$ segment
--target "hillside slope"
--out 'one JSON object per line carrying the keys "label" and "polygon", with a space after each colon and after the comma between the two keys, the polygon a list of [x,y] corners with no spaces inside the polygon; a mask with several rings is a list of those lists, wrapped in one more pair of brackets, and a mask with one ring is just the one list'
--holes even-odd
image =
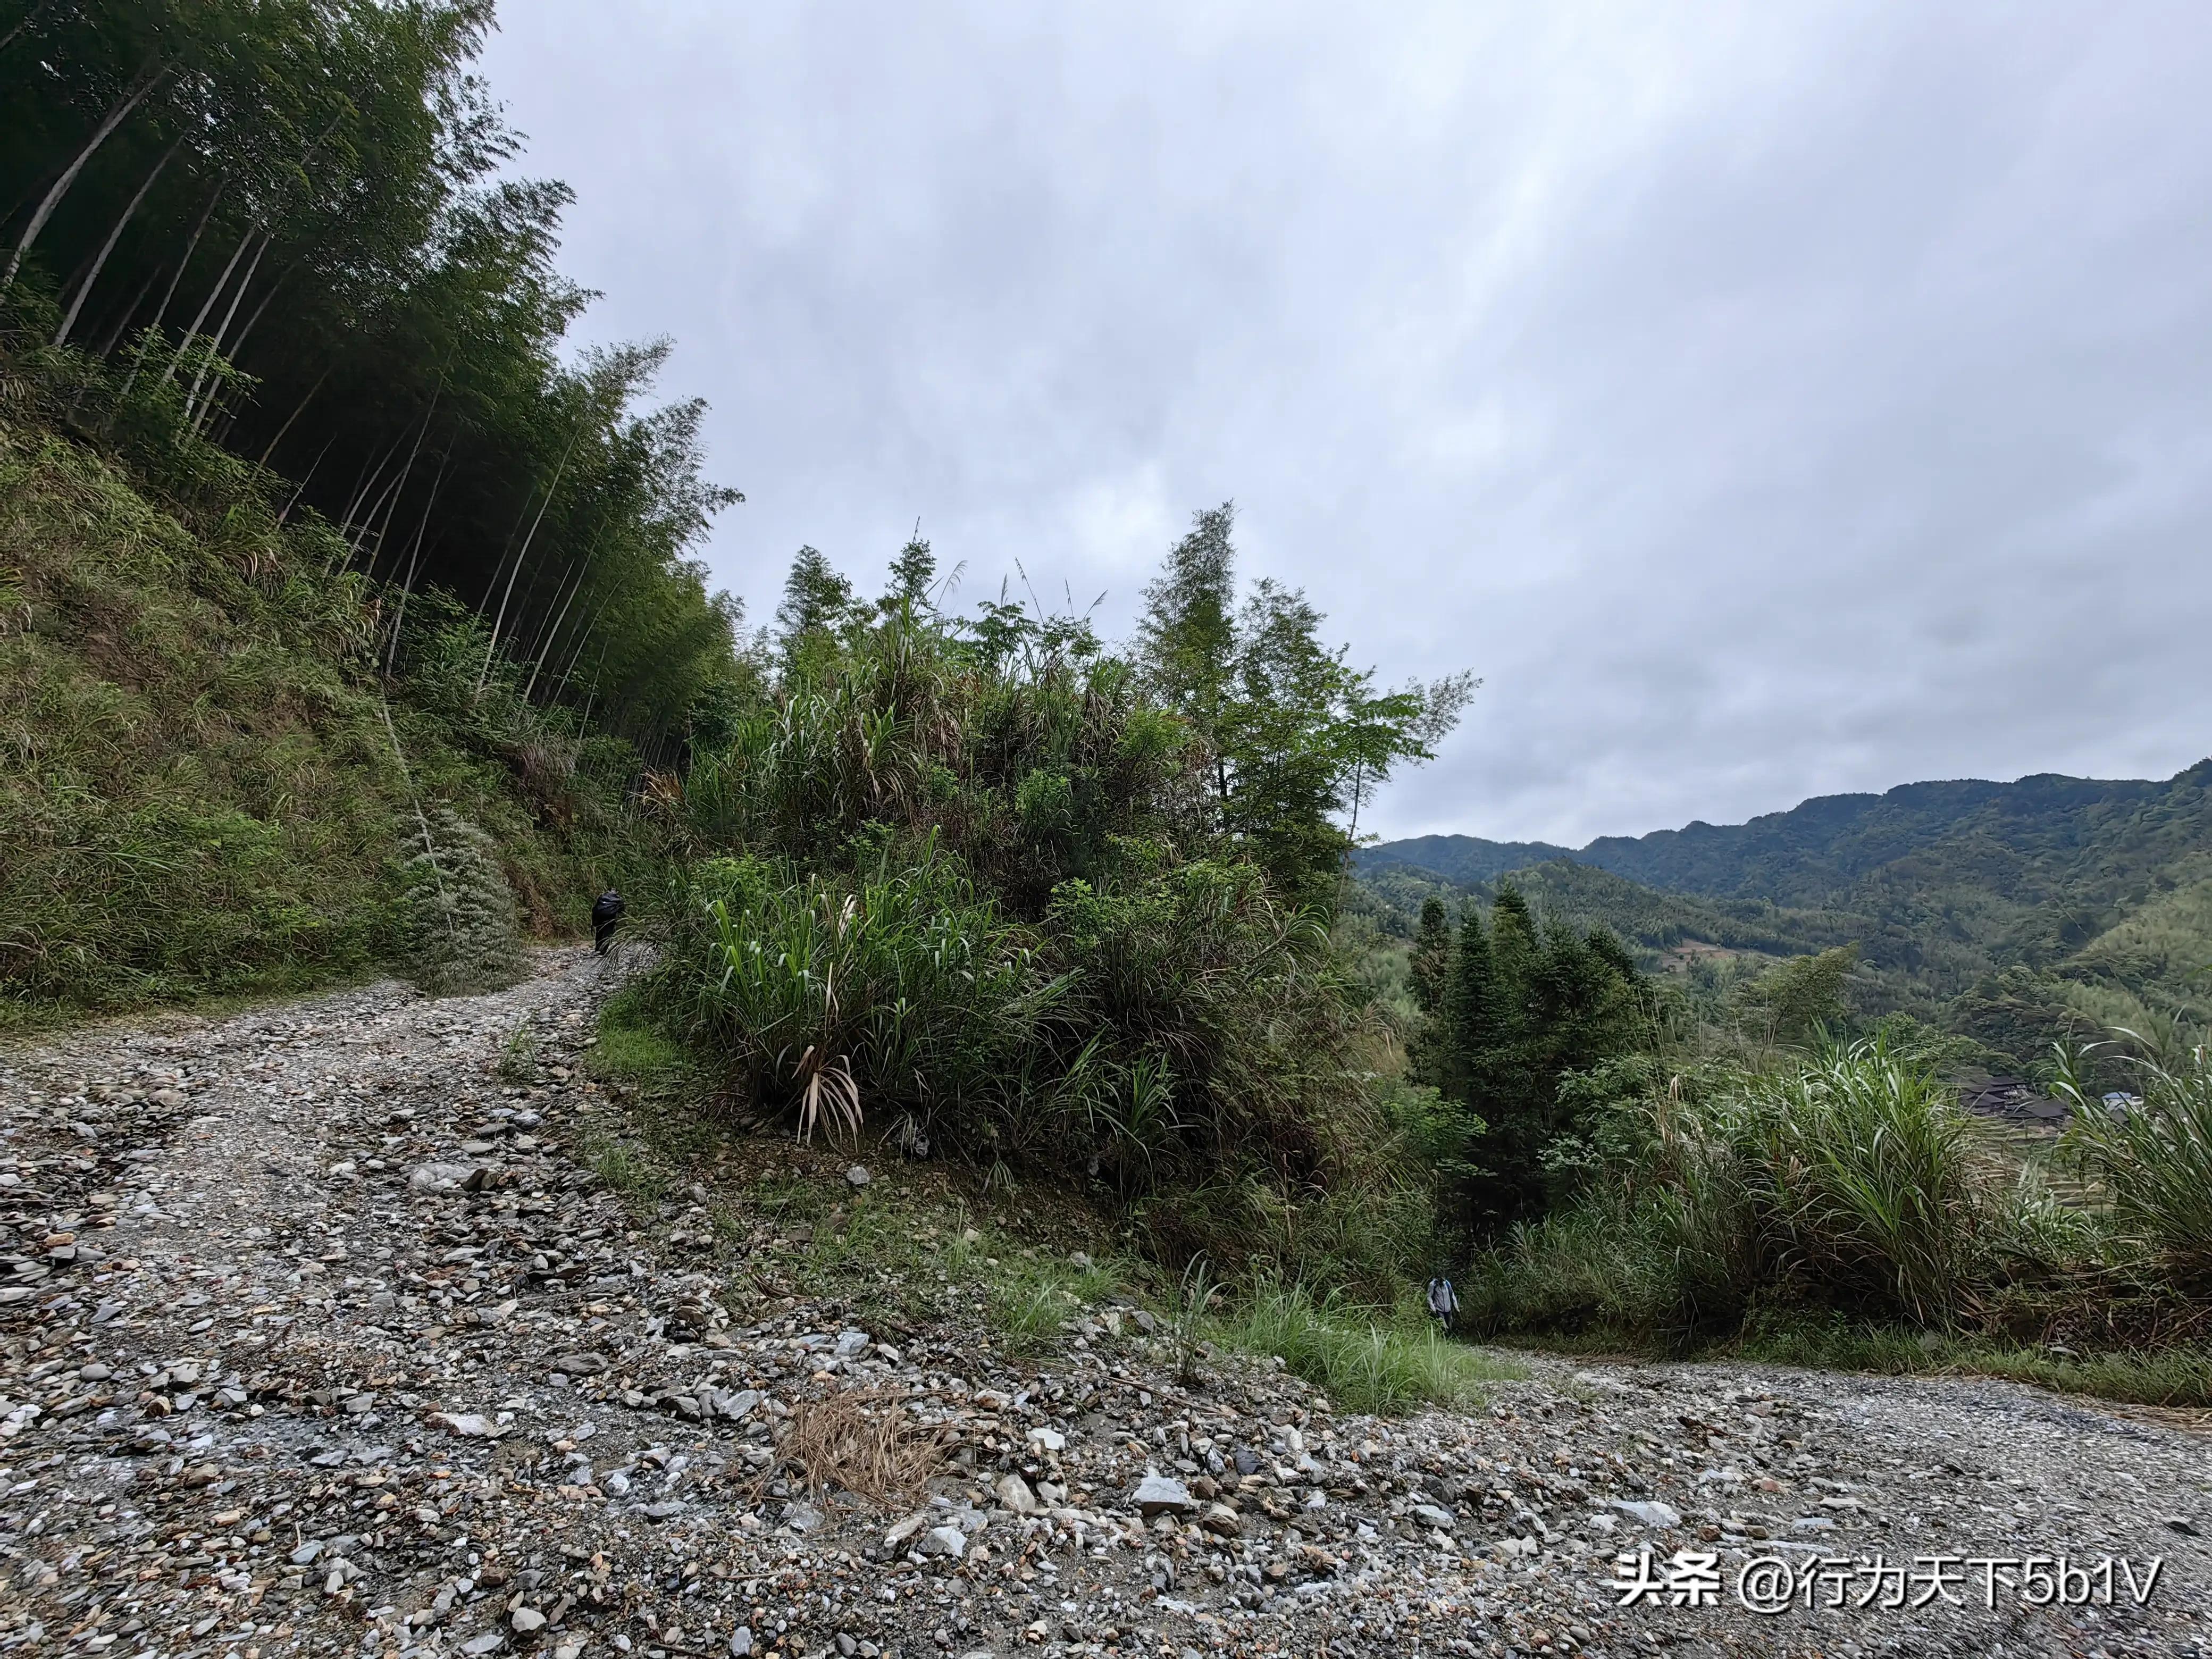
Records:
{"label": "hillside slope", "polygon": [[[86,448],[38,428],[0,424],[0,1025],[216,994],[303,988],[390,959],[402,947],[403,861],[417,808],[446,808],[489,834],[527,929],[543,937],[574,930],[611,859],[607,796],[587,776],[594,759],[620,766],[627,746],[596,753],[517,708],[497,672],[466,708],[439,702],[433,659],[387,682],[377,592],[361,579],[327,574],[344,546],[318,521],[284,526],[237,500],[190,526]],[[456,637],[431,625],[409,636],[420,647]],[[434,624],[441,612],[418,599],[417,616]]]}

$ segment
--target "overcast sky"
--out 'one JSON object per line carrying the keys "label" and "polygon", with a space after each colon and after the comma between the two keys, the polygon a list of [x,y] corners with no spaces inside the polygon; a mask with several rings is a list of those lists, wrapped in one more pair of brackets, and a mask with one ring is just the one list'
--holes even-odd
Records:
{"label": "overcast sky", "polygon": [[1125,632],[1143,581],[1198,507],[1235,497],[1244,571],[1302,584],[1354,655],[1392,679],[1472,667],[1486,683],[1437,762],[1389,790],[1373,827],[1566,842],[1783,809],[1807,796],[1938,776],[2164,775],[2212,751],[2212,12],[2198,4],[1615,4],[1015,6],[509,0],[484,72],[531,141],[529,167],[576,187],[563,264],[599,290],[589,337],[676,337],[666,393],[708,397],[714,471],[750,497],[722,520],[708,553],[716,577],[765,621],[793,550],[811,541],[872,587],[915,520],[977,601],[1022,566]]}

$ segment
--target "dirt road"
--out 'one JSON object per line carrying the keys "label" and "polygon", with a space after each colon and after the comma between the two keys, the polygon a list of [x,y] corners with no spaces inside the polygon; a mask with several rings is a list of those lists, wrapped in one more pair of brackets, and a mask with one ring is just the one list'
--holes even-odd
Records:
{"label": "dirt road", "polygon": [[[580,1161],[625,1110],[583,1070],[603,967],[581,951],[554,951],[513,990],[434,1002],[388,982],[217,1019],[171,1017],[46,1037],[0,1056],[0,1209],[14,1240],[0,1278],[0,1652],[180,1656],[532,1652],[744,1655],[1652,1653],[2201,1655],[2212,1650],[2212,1443],[2186,1429],[2001,1383],[1876,1379],[1713,1366],[1540,1366],[1476,1412],[1386,1421],[1346,1414],[1278,1367],[1223,1357],[1183,1389],[1132,1307],[1075,1308],[1051,1351],[1013,1362],[975,1320],[873,1329],[812,1287],[746,1273],[795,1230],[769,1216],[713,1224],[694,1191],[641,1212]],[[927,1484],[888,1504],[801,1480],[790,1460],[810,1449],[864,1486],[902,1459],[935,1463]],[[871,1200],[895,1200],[904,1168],[877,1159]]]}

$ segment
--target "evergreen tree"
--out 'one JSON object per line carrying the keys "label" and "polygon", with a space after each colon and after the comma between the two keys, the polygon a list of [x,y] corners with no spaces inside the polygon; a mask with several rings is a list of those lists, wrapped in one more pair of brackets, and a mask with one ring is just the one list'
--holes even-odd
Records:
{"label": "evergreen tree", "polygon": [[1236,648],[1233,501],[1196,514],[1192,531],[1170,551],[1164,573],[1144,590],[1146,611],[1139,624],[1139,642],[1150,686],[1165,706],[1184,717],[1213,757],[1214,786],[1218,797],[1225,801],[1231,787],[1227,761],[1218,739],[1221,711],[1228,696]]}
{"label": "evergreen tree", "polygon": [[1445,907],[1440,898],[1430,896],[1423,903],[1410,958],[1409,971],[1413,997],[1420,1012],[1432,1019],[1442,1011],[1451,947],[1451,936]]}
{"label": "evergreen tree", "polygon": [[[1192,728],[1204,755],[1221,827],[1249,848],[1279,893],[1297,905],[1326,913],[1332,908],[1361,804],[1399,762],[1431,759],[1435,744],[1455,723],[1474,684],[1465,674],[1385,693],[1375,689],[1373,672],[1350,668],[1343,647],[1332,651],[1321,642],[1323,617],[1300,591],[1262,578],[1238,604],[1236,588],[1232,503],[1197,514],[1193,530],[1170,551],[1164,574],[1146,588],[1138,641],[1145,678],[1155,696]],[[1347,812],[1351,830],[1334,822]]]}
{"label": "evergreen tree", "polygon": [[850,581],[835,568],[824,555],[811,545],[803,545],[794,556],[776,616],[787,667],[799,667],[817,653],[853,606],[854,596]]}
{"label": "evergreen tree", "polygon": [[1468,1158],[1480,1171],[1463,1185],[1459,1201],[1478,1226],[1498,1227],[1526,1212],[1543,1195],[1545,1150],[1577,1128],[1571,1108],[1561,1103],[1561,1080],[1638,1045],[1643,995],[1633,961],[1609,934],[1580,933],[1561,924],[1539,926],[1524,897],[1509,884],[1500,887],[1487,922],[1470,909],[1451,956],[1435,1034],[1425,1048],[1425,1079],[1480,1116],[1485,1127]]}

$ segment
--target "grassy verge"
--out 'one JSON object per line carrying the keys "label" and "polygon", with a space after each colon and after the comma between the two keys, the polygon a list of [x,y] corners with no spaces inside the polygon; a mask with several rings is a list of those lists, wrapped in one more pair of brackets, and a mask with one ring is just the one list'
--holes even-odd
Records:
{"label": "grassy verge", "polygon": [[1527,1376],[1526,1369],[1490,1352],[1445,1340],[1425,1321],[1402,1310],[1353,1307],[1333,1294],[1317,1297],[1304,1286],[1264,1282],[1210,1328],[1215,1340],[1234,1350],[1281,1358],[1292,1373],[1321,1388],[1340,1409],[1392,1415],[1430,1405],[1463,1410],[1480,1403],[1485,1384]]}
{"label": "grassy verge", "polygon": [[2147,1353],[2114,1352],[2081,1354],[1895,1328],[1784,1323],[1753,1329],[1732,1346],[1742,1358],[1769,1363],[1895,1375],[1929,1374],[1985,1376],[2124,1402],[2173,1407],[2212,1407],[2212,1353],[2176,1347]]}
{"label": "grassy verge", "polygon": [[[682,1050],[642,1024],[637,1000],[623,993],[604,1006],[588,1069],[622,1096],[624,1107],[580,1148],[597,1174],[643,1216],[671,1210],[696,1173],[735,1156],[707,1200],[721,1257],[743,1262],[750,1286],[787,1287],[845,1305],[855,1317],[900,1329],[939,1321],[980,1322],[1009,1358],[1032,1358],[1067,1340],[1067,1326],[1087,1318],[1102,1329],[1135,1340],[1139,1304],[1156,1310],[1160,1356],[1172,1363],[1177,1326],[1175,1285],[1126,1253],[1052,1249],[990,1218],[987,1194],[960,1189],[969,1171],[911,1165],[854,1189],[841,1179],[848,1156],[715,1130],[697,1109],[700,1082]],[[1463,1408],[1479,1401],[1485,1384],[1526,1372],[1494,1355],[1442,1340],[1414,1310],[1363,1307],[1338,1296],[1265,1279],[1194,1323],[1207,1339],[1227,1351],[1278,1358],[1346,1410],[1395,1413],[1433,1405]]]}

